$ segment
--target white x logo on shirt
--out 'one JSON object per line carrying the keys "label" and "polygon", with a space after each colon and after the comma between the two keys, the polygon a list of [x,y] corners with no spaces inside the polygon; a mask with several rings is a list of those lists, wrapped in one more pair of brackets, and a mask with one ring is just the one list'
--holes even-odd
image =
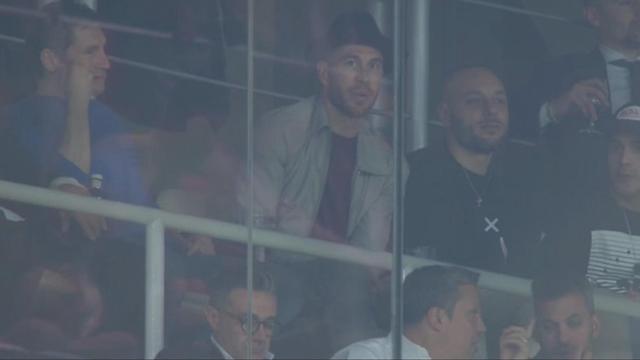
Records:
{"label": "white x logo on shirt", "polygon": [[484,232],[495,231],[493,232],[499,233],[500,231],[497,226],[497,224],[499,220],[498,218],[491,220],[489,218],[485,217],[484,219],[487,225],[484,230]]}

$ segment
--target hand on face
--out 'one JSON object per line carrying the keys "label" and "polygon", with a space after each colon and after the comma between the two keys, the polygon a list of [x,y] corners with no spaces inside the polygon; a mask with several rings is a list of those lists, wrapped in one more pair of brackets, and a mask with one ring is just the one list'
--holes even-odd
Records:
{"label": "hand on face", "polygon": [[533,327],[533,323],[528,327],[526,328],[518,326],[511,326],[504,330],[500,339],[500,359],[529,359],[529,340],[531,337]]}

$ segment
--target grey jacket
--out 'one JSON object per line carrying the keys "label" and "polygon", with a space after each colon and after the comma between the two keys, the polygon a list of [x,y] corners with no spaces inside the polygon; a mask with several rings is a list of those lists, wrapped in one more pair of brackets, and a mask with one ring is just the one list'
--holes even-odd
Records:
{"label": "grey jacket", "polygon": [[[255,190],[256,216],[261,217],[260,223],[269,222],[275,230],[304,237],[309,236],[316,219],[325,186],[329,163],[332,137],[326,113],[320,98],[314,97],[267,113],[256,126],[255,169]],[[356,166],[353,177],[351,202],[349,214],[347,236],[349,244],[372,250],[385,250],[390,239],[393,204],[393,151],[382,138],[367,128],[358,135]]]}

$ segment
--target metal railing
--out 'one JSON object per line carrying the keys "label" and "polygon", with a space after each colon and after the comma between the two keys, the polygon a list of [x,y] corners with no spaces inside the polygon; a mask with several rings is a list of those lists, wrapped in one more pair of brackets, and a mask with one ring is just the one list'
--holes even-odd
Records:
{"label": "metal railing", "polygon": [[[125,221],[147,225],[146,248],[147,248],[146,267],[145,358],[154,358],[163,345],[164,320],[163,316],[164,266],[164,228],[170,228],[186,232],[211,236],[221,239],[247,244],[251,241],[247,226],[167,212],[156,209],[68,194],[52,190],[3,181],[0,181],[0,198],[40,206],[64,210],[85,212]],[[371,251],[350,246],[294,236],[267,230],[254,229],[252,243],[256,245],[360,265],[391,270],[392,266],[392,253]],[[474,269],[481,274],[479,285],[483,288],[521,296],[529,296],[530,280]],[[596,291],[596,305],[598,310],[627,316],[640,317],[640,305],[623,297],[603,292]],[[405,255],[403,259],[404,269],[443,263]]]}

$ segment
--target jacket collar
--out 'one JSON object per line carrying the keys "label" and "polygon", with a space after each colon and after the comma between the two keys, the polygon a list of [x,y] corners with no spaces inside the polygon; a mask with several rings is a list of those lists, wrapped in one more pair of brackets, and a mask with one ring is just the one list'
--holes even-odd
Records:
{"label": "jacket collar", "polygon": [[[380,136],[375,134],[371,127],[371,122],[368,118],[366,123],[358,135],[356,168],[357,166],[357,170],[375,175],[390,175],[393,170],[393,154],[391,148]],[[317,96],[314,100],[310,130],[312,135],[324,132],[331,134],[327,112],[323,104],[322,96]]]}

